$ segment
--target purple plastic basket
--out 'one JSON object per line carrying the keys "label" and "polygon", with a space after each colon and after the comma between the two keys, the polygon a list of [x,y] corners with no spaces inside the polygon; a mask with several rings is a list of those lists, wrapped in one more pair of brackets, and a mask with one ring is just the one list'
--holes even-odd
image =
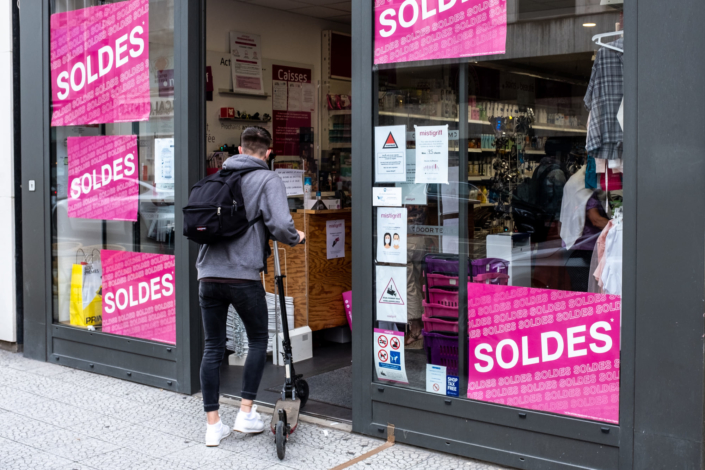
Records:
{"label": "purple plastic basket", "polygon": [[[458,307],[458,291],[456,290],[452,291],[440,289],[435,289],[431,288],[429,290],[427,298],[431,300],[429,303],[441,305],[448,307]],[[424,294],[426,291],[426,286],[423,286]]]}
{"label": "purple plastic basket", "polygon": [[458,333],[459,329],[459,324],[457,320],[453,321],[445,320],[428,316],[425,313],[422,317],[423,325],[424,323],[423,330],[427,332],[443,332]]}
{"label": "purple plastic basket", "polygon": [[437,365],[446,367],[446,373],[449,375],[458,376],[458,337],[422,331],[424,342],[424,347],[426,352],[428,364]]}
{"label": "purple plastic basket", "polygon": [[436,304],[429,304],[422,300],[422,304],[424,308],[424,314],[428,316],[438,317],[453,318],[458,318],[459,314],[457,305],[453,307]]}
{"label": "purple plastic basket", "polygon": [[482,274],[493,273],[508,274],[509,261],[497,258],[484,258],[471,261],[472,268],[471,272],[473,277]]}
{"label": "purple plastic basket", "polygon": [[[430,274],[435,273],[445,273],[458,275],[459,271],[459,263],[457,255],[448,255],[430,254],[425,256],[426,272]],[[471,272],[470,260],[468,260],[468,273]]]}

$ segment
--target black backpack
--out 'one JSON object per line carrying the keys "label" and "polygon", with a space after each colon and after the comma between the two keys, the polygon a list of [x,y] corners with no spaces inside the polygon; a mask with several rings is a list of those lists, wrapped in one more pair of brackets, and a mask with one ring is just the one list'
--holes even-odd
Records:
{"label": "black backpack", "polygon": [[258,169],[255,168],[240,170],[222,170],[201,180],[193,186],[187,206],[183,208],[184,223],[183,228],[183,235],[189,239],[200,244],[212,244],[225,239],[235,239],[243,235],[252,225],[261,220],[261,216],[251,221],[247,219],[244,202],[241,190],[241,177],[245,174]]}

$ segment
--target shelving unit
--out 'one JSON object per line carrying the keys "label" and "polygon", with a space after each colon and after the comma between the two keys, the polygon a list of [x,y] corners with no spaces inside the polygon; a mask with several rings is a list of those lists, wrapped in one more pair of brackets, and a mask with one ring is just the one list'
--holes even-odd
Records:
{"label": "shelving unit", "polygon": [[[404,117],[410,119],[417,119],[430,121],[453,122],[459,122],[459,118],[451,118],[404,113],[387,111],[380,111],[379,116]],[[555,126],[541,123],[539,124],[533,124],[532,127],[536,130],[546,130],[550,131],[571,133],[588,134],[586,129],[563,127]],[[490,126],[492,124],[488,121],[468,119],[468,123],[486,126]]]}
{"label": "shelving unit", "polygon": [[218,91],[219,94],[239,96],[245,96],[255,98],[260,98],[265,99],[271,96],[267,93],[259,94],[252,93],[236,92],[230,89],[219,88]]}

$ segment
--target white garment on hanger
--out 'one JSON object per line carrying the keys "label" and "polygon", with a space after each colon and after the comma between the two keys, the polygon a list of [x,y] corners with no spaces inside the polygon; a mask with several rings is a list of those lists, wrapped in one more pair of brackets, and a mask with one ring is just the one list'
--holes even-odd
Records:
{"label": "white garment on hanger", "polygon": [[602,174],[606,173],[607,165],[608,160],[596,158],[595,160],[596,164],[596,173],[598,174]]}
{"label": "white garment on hanger", "polygon": [[607,235],[605,246],[605,254],[606,260],[601,279],[604,293],[607,294],[621,295],[622,291],[622,266],[623,244],[623,234],[622,225],[618,223]]}
{"label": "white garment on hanger", "polygon": [[567,249],[572,248],[575,243],[582,235],[586,217],[586,206],[587,202],[593,193],[593,189],[585,189],[585,182],[586,166],[583,166],[580,170],[573,175],[567,182],[563,190],[563,196],[560,215],[561,229],[560,235]]}
{"label": "white garment on hanger", "polygon": [[614,173],[623,173],[623,159],[618,159],[614,160],[604,160],[608,162],[608,166],[613,172]]}

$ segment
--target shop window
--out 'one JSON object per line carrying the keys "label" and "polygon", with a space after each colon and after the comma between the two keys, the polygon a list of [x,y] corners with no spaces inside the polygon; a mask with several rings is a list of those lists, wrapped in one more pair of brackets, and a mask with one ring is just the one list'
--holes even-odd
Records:
{"label": "shop window", "polygon": [[51,145],[52,269],[54,322],[72,327],[175,344],[174,192],[177,170],[174,158],[174,88],[173,0],[127,0],[118,2],[57,0],[51,3],[50,36],[52,114]]}
{"label": "shop window", "polygon": [[[581,2],[586,15],[576,16],[576,1],[524,1],[518,2],[519,14],[529,21],[510,25],[504,10],[513,2],[489,2],[495,9],[486,18],[480,6],[418,22],[399,38],[389,22],[378,21],[375,49],[378,109],[375,117],[373,219],[375,316],[373,357],[376,381],[432,393],[618,424],[619,412],[622,265],[623,143],[621,108],[623,104],[623,38],[620,2]],[[577,43],[556,45],[560,38],[533,34],[547,20],[533,21],[533,14],[556,13],[575,17]],[[381,8],[375,10],[378,20],[392,18]],[[432,65],[416,65],[414,60],[425,60]],[[592,35],[610,34],[593,42]]]}

